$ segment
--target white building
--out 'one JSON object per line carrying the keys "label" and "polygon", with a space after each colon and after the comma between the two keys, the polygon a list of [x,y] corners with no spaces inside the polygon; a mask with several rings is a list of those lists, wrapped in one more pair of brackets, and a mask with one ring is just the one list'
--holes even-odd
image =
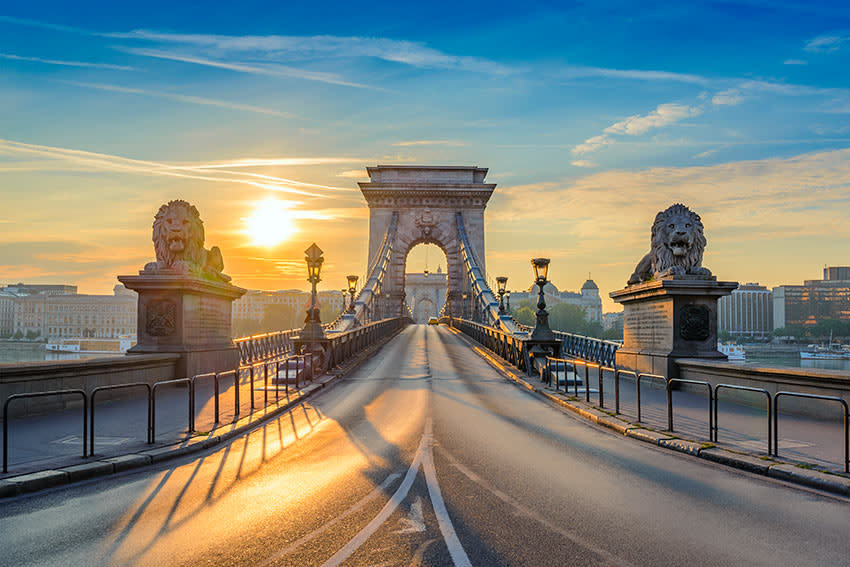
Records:
{"label": "white building", "polygon": [[0,290],[0,338],[11,336],[14,331],[14,305],[18,295],[14,293]]}
{"label": "white building", "polygon": [[423,271],[423,272],[405,274],[405,299],[412,313],[415,323],[426,323],[430,318],[438,315],[445,304],[448,280],[447,274],[443,273],[441,267],[438,267],[436,272]]}
{"label": "white building", "polygon": [[15,297],[14,302],[13,333],[20,332],[24,336],[33,335],[50,340],[65,338],[118,338],[123,335],[135,335],[137,326],[137,295],[121,287],[121,291],[117,290],[111,295],[51,294],[44,292]]}
{"label": "white building", "polygon": [[718,302],[718,330],[728,332],[733,335],[740,336],[767,337],[774,327],[773,295],[771,291],[757,283],[747,283],[740,286],[729,295],[720,298]]}

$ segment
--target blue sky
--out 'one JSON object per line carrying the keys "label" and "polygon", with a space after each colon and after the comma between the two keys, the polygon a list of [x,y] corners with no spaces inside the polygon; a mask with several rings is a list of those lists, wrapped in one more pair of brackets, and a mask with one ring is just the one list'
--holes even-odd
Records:
{"label": "blue sky", "polygon": [[[849,264],[847,219],[850,214],[850,8],[846,3],[756,2],[543,3],[521,9],[517,3],[330,4],[245,2],[232,6],[185,3],[51,3],[6,5],[0,13],[0,191],[7,209],[0,212],[0,280],[70,281],[91,292],[109,290],[116,274],[136,270],[150,257],[150,218],[162,201],[182,196],[197,204],[206,223],[209,244],[221,244],[229,270],[240,285],[265,288],[302,287],[301,251],[314,239],[326,250],[329,281],[365,269],[366,210],[356,188],[366,166],[381,163],[447,163],[490,167],[489,180],[499,184],[487,213],[488,272],[509,275],[513,287],[526,287],[531,280],[528,258],[545,253],[553,257],[552,276],[561,288],[577,288],[590,271],[604,293],[621,286],[646,248],[653,214],[675,201],[683,201],[703,215],[709,242],[705,264],[722,278],[776,285],[817,277],[822,264]],[[247,238],[252,211],[270,199],[279,200],[294,224],[294,235],[276,246],[258,246]]]}

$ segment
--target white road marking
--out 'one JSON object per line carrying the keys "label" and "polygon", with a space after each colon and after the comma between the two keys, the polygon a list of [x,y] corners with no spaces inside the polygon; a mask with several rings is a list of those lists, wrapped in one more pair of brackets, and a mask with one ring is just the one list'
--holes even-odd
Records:
{"label": "white road marking", "polygon": [[427,445],[428,436],[424,435],[411,464],[400,486],[378,514],[358,534],[322,565],[322,567],[335,567],[341,564],[361,546],[392,514],[398,506],[406,497],[417,475],[419,467],[422,462],[424,450]]}
{"label": "white road marking", "polygon": [[579,546],[588,549],[603,558],[608,565],[618,565],[622,567],[635,567],[633,564],[592,543],[581,536],[553,523],[536,511],[527,507],[497,488],[491,485],[478,475],[455,459],[444,447],[440,447],[440,453],[448,460],[451,465],[468,478],[516,510],[517,514],[534,520],[554,532],[559,534]]}
{"label": "white road marking", "polygon": [[422,464],[425,475],[427,486],[439,527],[447,546],[455,567],[471,567],[471,563],[457,536],[446,508],[437,479],[433,458],[433,453],[431,445],[432,431],[432,422],[429,417],[426,423],[426,430],[423,440],[427,439],[428,443],[425,452]]}
{"label": "white road marking", "polygon": [[425,532],[426,530],[422,505],[422,498],[417,496],[414,502],[411,506],[408,516],[400,519],[399,523],[403,525],[401,528],[395,531],[395,533],[410,533]]}
{"label": "white road marking", "polygon": [[280,550],[273,556],[257,567],[265,567],[273,563],[282,557],[291,553],[309,541],[322,534],[341,521],[359,511],[368,503],[386,491],[386,490],[395,480],[401,476],[401,473],[392,473],[378,486],[374,488],[371,492],[341,514],[313,531],[303,536],[286,547]]}

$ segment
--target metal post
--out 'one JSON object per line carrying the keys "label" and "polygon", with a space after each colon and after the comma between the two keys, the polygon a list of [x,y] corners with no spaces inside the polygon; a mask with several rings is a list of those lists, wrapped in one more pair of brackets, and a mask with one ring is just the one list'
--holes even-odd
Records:
{"label": "metal post", "polygon": [[601,362],[598,368],[598,379],[599,401],[599,407],[604,408],[603,383],[603,376],[604,374]]}

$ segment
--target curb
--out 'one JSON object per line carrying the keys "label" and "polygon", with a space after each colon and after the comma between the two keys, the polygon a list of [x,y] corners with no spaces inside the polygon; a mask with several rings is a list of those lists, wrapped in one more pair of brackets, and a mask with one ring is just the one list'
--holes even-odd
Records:
{"label": "curb", "polygon": [[368,355],[382,347],[401,331],[397,331],[363,351],[348,364],[333,370],[301,389],[298,397],[275,407],[270,405],[265,409],[272,408],[264,413],[250,414],[233,423],[220,426],[205,436],[196,435],[182,441],[143,451],[110,457],[55,469],[49,469],[0,479],[0,498],[6,498],[135,469],[193,454],[221,444],[277,417],[309,399],[318,392],[338,382],[368,359]]}
{"label": "curb", "polygon": [[540,396],[574,413],[587,420],[615,431],[625,436],[678,452],[746,471],[844,496],[850,496],[850,478],[837,474],[825,472],[771,459],[766,460],[756,456],[718,448],[713,444],[682,439],[663,432],[656,431],[638,423],[632,423],[609,414],[574,398],[557,395],[547,388],[537,386],[529,382],[518,371],[502,364],[502,360],[455,329],[448,327],[450,331],[468,342],[473,351],[511,382]]}

